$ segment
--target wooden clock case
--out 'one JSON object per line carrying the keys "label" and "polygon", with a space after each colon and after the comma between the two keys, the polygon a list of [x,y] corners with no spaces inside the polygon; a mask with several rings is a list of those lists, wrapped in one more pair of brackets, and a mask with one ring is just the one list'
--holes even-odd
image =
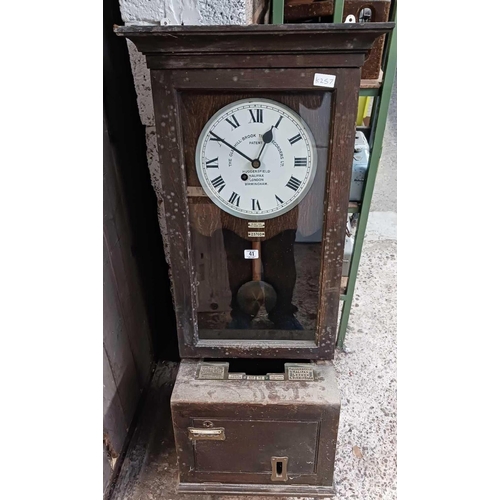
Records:
{"label": "wooden clock case", "polygon": [[[153,27],[137,26],[115,27],[116,34],[129,38],[146,57],[151,76],[162,186],[161,204],[166,226],[166,255],[170,265],[180,351],[182,360],[171,401],[172,414],[180,474],[179,491],[187,493],[222,494],[329,496],[334,494],[333,475],[340,402],[332,360],[335,346],[349,190],[353,157],[361,67],[374,41],[392,29],[393,23],[368,23],[364,24],[327,24],[185,27]],[[195,256],[190,228],[194,214],[199,218],[206,214],[202,225],[209,233],[221,219],[236,233],[245,235],[245,221],[222,213],[220,220],[210,215],[210,201],[203,193],[196,177],[194,154],[199,133],[206,122],[218,109],[235,100],[255,96],[277,100],[293,109],[304,103],[313,105],[320,95],[328,95],[329,111],[316,128],[325,131],[325,166],[321,248],[316,329],[310,338],[276,336],[269,339],[237,337],[203,337],[197,312],[199,303]],[[253,375],[230,373],[227,364],[202,358],[253,358],[248,363],[279,362],[304,359],[315,361],[297,367],[298,378],[291,377],[290,372]],[[266,233],[278,233],[294,213],[266,221]],[[313,84],[316,72],[336,76],[334,88],[317,87]],[[200,379],[202,366],[222,371],[222,377]]]}
{"label": "wooden clock case", "polygon": [[[127,26],[114,28],[117,35],[128,37],[146,57],[151,76],[162,187],[162,210],[166,215],[166,252],[170,268],[181,358],[211,358],[266,357],[304,359],[332,359],[335,347],[345,233],[355,134],[355,123],[362,64],[374,41],[392,29],[394,23],[367,23],[363,24],[331,24],[155,27],[151,26]],[[190,211],[195,212],[197,202],[211,207],[210,199],[203,197],[195,172],[194,153],[197,139],[203,125],[214,112],[231,101],[246,97],[257,96],[279,100],[292,107],[297,105],[298,97],[307,103],[324,94],[330,94],[329,134],[326,139],[327,157],[323,211],[321,261],[319,269],[319,292],[316,327],[309,338],[293,336],[262,339],[238,337],[226,338],[222,335],[207,338],[200,334],[197,310],[198,305],[196,267],[190,231]],[[336,78],[334,89],[314,86],[315,73],[333,74]],[[228,222],[236,233],[242,233],[244,220],[227,215]],[[267,221],[269,231],[279,231],[281,217]],[[208,226],[213,218],[207,215],[205,222]]]}
{"label": "wooden clock case", "polygon": [[184,360],[180,366],[171,400],[173,422],[180,474],[178,491],[186,493],[303,496],[332,496],[334,492],[333,482],[335,455],[340,409],[340,397],[332,361],[318,361],[311,364],[315,380],[291,380],[273,381],[263,380],[258,376],[250,380],[199,380],[197,374],[202,362],[195,360]]}

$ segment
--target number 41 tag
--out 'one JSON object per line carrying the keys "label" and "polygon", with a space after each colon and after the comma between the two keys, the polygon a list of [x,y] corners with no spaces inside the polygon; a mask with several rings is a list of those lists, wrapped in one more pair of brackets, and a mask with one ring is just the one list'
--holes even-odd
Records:
{"label": "number 41 tag", "polygon": [[245,259],[258,259],[259,257],[259,250],[255,249],[245,249],[244,251],[244,255]]}
{"label": "number 41 tag", "polygon": [[334,75],[323,74],[319,73],[315,73],[314,78],[313,85],[315,86],[319,86],[324,87],[333,88],[335,84],[336,76]]}

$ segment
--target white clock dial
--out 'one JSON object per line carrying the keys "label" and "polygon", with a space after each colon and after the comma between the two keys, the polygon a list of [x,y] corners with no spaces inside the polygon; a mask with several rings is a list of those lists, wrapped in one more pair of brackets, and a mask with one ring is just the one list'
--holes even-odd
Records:
{"label": "white clock dial", "polygon": [[253,220],[265,220],[284,214],[298,204],[308,192],[314,180],[317,159],[315,142],[310,129],[298,114],[282,104],[272,100],[252,98],[236,101],[218,111],[206,124],[198,140],[196,155],[196,165],[198,177],[205,192],[217,206],[236,217]]}

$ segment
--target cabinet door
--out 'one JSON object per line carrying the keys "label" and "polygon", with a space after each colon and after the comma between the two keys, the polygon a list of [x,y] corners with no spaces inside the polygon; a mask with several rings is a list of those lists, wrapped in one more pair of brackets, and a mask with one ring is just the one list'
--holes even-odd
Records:
{"label": "cabinet door", "polygon": [[206,429],[208,424],[213,429],[223,429],[225,440],[197,439],[192,441],[195,480],[202,482],[209,481],[271,483],[288,483],[315,482],[320,429],[320,421],[280,420],[241,420],[218,418],[210,418],[195,418],[191,419],[193,429]]}

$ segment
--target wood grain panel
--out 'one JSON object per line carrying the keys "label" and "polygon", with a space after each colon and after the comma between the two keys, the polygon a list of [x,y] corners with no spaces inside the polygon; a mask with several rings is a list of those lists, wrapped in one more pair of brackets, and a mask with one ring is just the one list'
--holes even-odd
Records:
{"label": "wood grain panel", "polygon": [[361,69],[340,69],[336,89],[334,113],[331,120],[335,125],[330,132],[330,159],[329,178],[327,182],[327,195],[326,203],[328,207],[325,216],[325,226],[323,232],[323,244],[321,274],[321,282],[317,337],[318,342],[328,356],[334,357],[335,341],[340,295],[340,289],[345,239],[345,227],[348,209],[350,184],[356,127],[355,122],[357,107]]}
{"label": "wood grain panel", "polygon": [[170,267],[170,276],[173,286],[172,290],[181,352],[182,357],[182,345],[193,345],[198,341],[196,318],[192,308],[195,301],[195,282],[194,269],[192,265],[191,250],[189,239],[188,206],[187,208],[185,162],[182,151],[183,136],[178,131],[182,129],[177,93],[171,82],[171,73],[153,70],[151,74],[151,80],[155,113],[156,130],[162,133],[157,133],[158,153],[160,164],[162,191],[160,202],[165,213],[165,220],[168,243],[166,253],[166,257]]}
{"label": "wood grain panel", "polygon": [[[238,68],[321,68],[344,67],[355,67],[363,63],[365,57],[361,54],[357,54],[357,60],[353,60],[352,55],[342,54],[332,54],[322,53],[320,54],[280,54],[279,56],[264,54],[257,54],[250,57],[243,57],[237,64]],[[221,58],[219,55],[209,54],[202,55],[194,55],[189,58],[169,57],[152,55],[148,56],[148,63],[150,68],[159,69],[201,69],[209,66],[215,69],[231,68],[235,66],[235,60],[227,55]]]}
{"label": "wood grain panel", "polygon": [[231,293],[229,287],[229,281],[226,260],[219,257],[225,255],[224,242],[222,232],[213,233],[207,237],[196,230],[192,230],[193,257],[194,265],[197,275],[197,312],[226,312],[230,311]]}
{"label": "wood grain panel", "polygon": [[104,331],[104,345],[115,381],[122,406],[124,411],[125,420],[128,424],[132,419],[140,393],[138,374],[125,328],[124,314],[120,306],[115,279],[107,250],[105,246],[104,259],[104,304],[103,309]]}
{"label": "wood grain panel", "polygon": [[127,340],[130,346],[141,389],[149,379],[152,356],[148,321],[137,270],[137,265],[132,254],[132,244],[126,208],[120,195],[118,177],[111,171],[105,168],[104,189],[104,227],[106,243],[117,292],[119,302],[123,316],[124,332],[127,336]]}
{"label": "wood grain panel", "polygon": [[[115,459],[121,454],[132,421],[136,411],[141,392],[149,382],[152,357],[148,324],[138,276],[137,265],[132,254],[131,230],[127,211],[124,204],[121,185],[117,171],[112,147],[108,135],[105,120],[104,125],[104,165],[103,246],[103,418],[104,443],[106,454]],[[105,465],[104,474],[104,487],[112,472]]]}
{"label": "wood grain panel", "polygon": [[116,455],[120,454],[127,435],[127,426],[123,409],[119,397],[116,384],[112,372],[109,360],[103,348],[103,420],[104,440],[107,447]]}

